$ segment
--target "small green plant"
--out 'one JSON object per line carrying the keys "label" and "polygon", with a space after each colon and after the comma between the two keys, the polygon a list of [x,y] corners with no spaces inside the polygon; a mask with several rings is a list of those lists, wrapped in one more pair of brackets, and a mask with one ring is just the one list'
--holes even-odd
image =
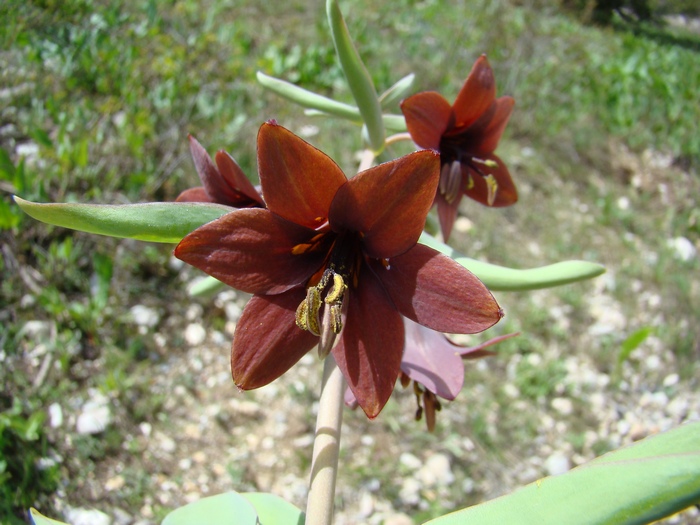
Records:
{"label": "small green plant", "polygon": [[47,456],[49,445],[44,426],[46,415],[42,410],[26,410],[18,399],[0,398],[5,407],[0,413],[0,515],[11,523],[24,523],[23,517],[28,507],[33,505],[57,489],[59,478],[59,465]]}

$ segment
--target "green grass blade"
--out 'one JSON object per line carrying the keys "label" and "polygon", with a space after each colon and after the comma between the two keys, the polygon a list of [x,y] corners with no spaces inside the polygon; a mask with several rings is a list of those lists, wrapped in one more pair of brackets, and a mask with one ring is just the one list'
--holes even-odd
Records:
{"label": "green grass blade", "polygon": [[558,286],[592,278],[600,275],[605,272],[605,268],[598,264],[585,261],[564,261],[541,267],[529,269],[512,269],[472,259],[464,256],[452,248],[438,241],[424,232],[419,239],[421,243],[431,247],[450,257],[474,273],[491,291],[524,291]]}
{"label": "green grass blade", "polygon": [[508,495],[430,521],[425,525],[460,525],[471,523],[485,525],[509,523],[531,523],[541,525],[628,525],[649,523],[673,514],[700,502],[700,423],[692,423],[663,434],[651,437],[641,442],[611,453],[562,475],[541,479]]}
{"label": "green grass blade", "polygon": [[384,148],[385,134],[381,108],[377,94],[371,78],[351,40],[348,30],[336,0],[326,0],[327,14],[332,36],[339,60],[358,108],[367,127],[370,147],[377,153],[381,152]]}
{"label": "green grass blade", "polygon": [[131,204],[125,205],[108,205],[65,203],[34,203],[15,196],[14,200],[25,213],[40,221],[53,225],[96,234],[155,242],[176,243],[196,228],[221,216],[232,211],[230,207],[207,203],[189,203],[181,202]]}

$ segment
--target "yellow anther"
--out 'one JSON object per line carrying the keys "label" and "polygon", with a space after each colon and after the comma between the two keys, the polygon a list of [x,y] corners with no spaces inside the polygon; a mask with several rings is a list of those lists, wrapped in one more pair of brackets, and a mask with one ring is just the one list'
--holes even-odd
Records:
{"label": "yellow anther", "polygon": [[330,291],[325,298],[325,303],[331,305],[335,304],[342,300],[345,291],[347,287],[341,275],[334,272],[333,277],[333,286]]}
{"label": "yellow anther", "polygon": [[337,335],[341,332],[342,328],[342,306],[338,304],[334,304],[327,307],[330,308],[330,322],[333,333]]}
{"label": "yellow anther", "polygon": [[489,174],[489,175],[485,176],[484,179],[487,186],[487,202],[489,206],[492,206],[495,201],[496,196],[498,188],[498,184],[494,176]]}
{"label": "yellow anther", "polygon": [[295,317],[297,326],[302,329],[307,330],[316,336],[320,335],[320,322],[319,318],[321,305],[320,292],[316,287],[312,287],[307,290],[307,297],[301,302],[296,311]]}

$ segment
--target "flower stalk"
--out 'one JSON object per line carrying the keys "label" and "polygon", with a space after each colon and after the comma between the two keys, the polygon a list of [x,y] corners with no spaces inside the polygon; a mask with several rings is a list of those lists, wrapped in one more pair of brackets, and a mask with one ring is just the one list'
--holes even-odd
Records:
{"label": "flower stalk", "polygon": [[305,525],[329,525],[332,521],[339,452],[345,385],[343,375],[338,367],[332,353],[324,361],[323,381],[316,426],[312,458],[310,481]]}

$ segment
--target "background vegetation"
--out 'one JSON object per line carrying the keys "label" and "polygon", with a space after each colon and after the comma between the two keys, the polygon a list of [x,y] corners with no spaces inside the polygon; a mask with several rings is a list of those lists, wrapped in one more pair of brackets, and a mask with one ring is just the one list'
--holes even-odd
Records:
{"label": "background vegetation", "polygon": [[[149,478],[137,468],[140,451],[122,445],[143,423],[167,427],[166,393],[152,388],[163,364],[176,357],[186,361],[189,348],[183,337],[186,310],[194,304],[185,293],[185,281],[197,274],[171,263],[171,247],[89,236],[43,225],[23,215],[10,199],[13,193],[31,200],[115,203],[172,199],[197,181],[185,139],[190,132],[210,151],[228,149],[251,177],[255,175],[255,135],[261,122],[272,117],[306,137],[352,173],[360,144],[358,131],[345,123],[315,120],[263,91],[254,81],[258,69],[341,100],[350,101],[326,27],[322,2],[160,1],[11,0],[0,5],[0,264],[0,523],[20,523],[23,509],[38,504],[46,515],[55,507],[91,505],[137,512],[148,498]],[[587,25],[592,3],[500,0],[358,2],[342,5],[351,31],[380,91],[411,71],[417,74],[416,90],[436,89],[453,99],[477,55],[486,52],[495,71],[500,94],[514,95],[517,106],[499,152],[511,167],[522,196],[517,206],[504,211],[487,210],[466,202],[457,246],[470,256],[521,268],[574,257],[605,263],[610,272],[600,280],[539,293],[498,296],[509,315],[496,332],[522,331],[523,335],[504,344],[487,369],[469,368],[469,410],[457,400],[434,437],[391,404],[375,423],[353,418],[349,424],[402,436],[411,447],[437,447],[452,435],[468,435],[492,461],[528,456],[539,429],[531,414],[557,396],[568,395],[574,403],[570,437],[584,456],[603,452],[611,446],[602,439],[585,448],[586,417],[583,396],[566,384],[568,356],[584,354],[595,370],[612,378],[604,393],[631,407],[640,391],[654,391],[676,373],[680,392],[698,388],[700,291],[698,282],[700,129],[700,37],[691,2],[649,2],[653,18],[641,24],[613,12],[604,25]],[[120,418],[99,435],[81,435],[48,424],[49,407],[59,402],[67,417],[96,392],[108,396]],[[108,495],[86,489],[85,477],[101,482],[110,461],[126,463],[126,488]],[[196,300],[206,331],[226,331],[225,308],[206,300]],[[394,464],[385,465],[352,470],[348,482],[389,478]],[[136,304],[158,311],[156,325],[138,328],[129,313]],[[505,377],[516,386],[522,404],[515,407],[502,387]],[[248,482],[244,471],[234,465],[229,470],[231,487]],[[651,373],[644,367],[649,355],[657,355],[662,365]],[[476,479],[487,469],[460,465]],[[387,499],[399,497],[388,480]],[[169,505],[155,502],[156,516]],[[494,493],[477,489],[474,499]]]}

